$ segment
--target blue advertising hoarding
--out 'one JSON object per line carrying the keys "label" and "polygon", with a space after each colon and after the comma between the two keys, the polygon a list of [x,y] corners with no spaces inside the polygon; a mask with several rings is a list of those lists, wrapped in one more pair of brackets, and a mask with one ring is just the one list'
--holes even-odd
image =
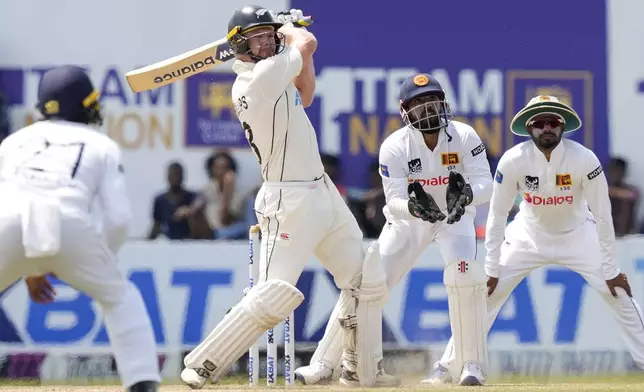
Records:
{"label": "blue advertising hoarding", "polygon": [[373,3],[328,1],[316,2],[293,0],[291,6],[314,16],[315,23],[309,28],[318,38],[318,48],[314,56],[318,77],[315,103],[307,111],[318,133],[322,150],[340,156],[343,170],[342,184],[353,187],[367,187],[370,163],[377,159],[378,149],[385,136],[402,126],[398,110],[398,86],[403,78],[416,72],[430,72],[442,83],[457,119],[471,124],[481,136],[494,163],[507,148],[523,140],[510,134],[509,123],[513,116],[534,95],[551,94],[572,105],[582,117],[584,127],[570,136],[595,151],[603,162],[608,156],[606,57],[606,3],[602,0],[579,1],[562,2],[557,0],[527,1],[498,0],[492,3],[473,0],[458,0],[439,2],[409,0],[397,9],[389,2],[380,7]]}

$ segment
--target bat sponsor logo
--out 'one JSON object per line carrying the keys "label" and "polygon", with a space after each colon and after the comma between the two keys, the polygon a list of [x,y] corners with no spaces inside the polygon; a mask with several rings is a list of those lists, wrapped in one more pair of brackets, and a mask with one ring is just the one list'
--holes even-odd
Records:
{"label": "bat sponsor logo", "polygon": [[229,58],[234,56],[235,54],[233,50],[231,49],[224,49],[219,52],[218,53],[218,60],[223,61],[227,61]]}
{"label": "bat sponsor logo", "polygon": [[155,83],[162,83],[173,79],[179,77],[199,72],[199,68],[200,69],[207,65],[215,65],[216,61],[213,56],[209,56],[204,59],[196,61],[188,66],[185,66],[175,70],[170,73],[167,73],[161,76],[157,76],[153,79]]}

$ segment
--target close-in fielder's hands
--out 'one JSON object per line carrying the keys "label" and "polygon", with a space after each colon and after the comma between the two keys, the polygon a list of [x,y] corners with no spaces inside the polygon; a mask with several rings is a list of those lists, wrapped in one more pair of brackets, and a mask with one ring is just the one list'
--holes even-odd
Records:
{"label": "close-in fielder's hands", "polygon": [[496,288],[499,280],[499,278],[495,277],[490,277],[488,276],[487,284],[488,292],[488,296],[492,295],[492,294]]}
{"label": "close-in fielder's hands", "polygon": [[53,302],[56,295],[56,291],[47,276],[56,277],[52,274],[47,275],[34,276],[26,277],[25,280],[30,298],[36,303],[43,304],[47,304]]}
{"label": "close-in fielder's hands", "polygon": [[630,297],[632,297],[631,289],[626,276],[624,273],[619,273],[615,278],[605,281],[613,297],[617,298],[617,293],[615,289],[617,287],[622,288],[626,293]]}

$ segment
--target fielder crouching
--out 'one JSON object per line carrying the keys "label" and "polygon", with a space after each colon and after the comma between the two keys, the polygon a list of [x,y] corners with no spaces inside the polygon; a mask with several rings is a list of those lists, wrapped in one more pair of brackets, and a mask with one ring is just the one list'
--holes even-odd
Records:
{"label": "fielder crouching", "polygon": [[[140,292],[119,270],[116,255],[126,239],[131,213],[120,149],[115,141],[96,129],[103,121],[98,92],[84,70],[76,66],[59,66],[47,71],[39,82],[37,107],[42,119],[8,136],[0,146],[0,251],[0,292],[24,275],[31,298],[36,302],[47,303],[54,300],[55,291],[47,276],[56,276],[74,288],[88,295],[100,305],[122,384],[129,392],[155,392],[159,390],[160,375],[152,325]],[[101,207],[102,233],[97,231],[91,209],[96,201]]]}
{"label": "fielder crouching", "polygon": [[[602,297],[610,307],[620,326],[634,361],[639,368],[644,368],[644,317],[638,304],[633,297],[626,277],[619,269],[614,260],[613,247],[615,240],[607,182],[600,163],[593,152],[575,141],[562,138],[564,133],[573,132],[581,127],[581,120],[573,109],[552,96],[536,96],[513,119],[511,127],[513,134],[532,137],[504,153],[498,165],[487,223],[485,244],[487,251],[485,267],[488,278],[488,330],[514,288],[534,269],[549,265],[563,265],[580,274]],[[437,383],[449,382],[444,370],[453,360],[453,346],[450,340],[433,380]],[[523,197],[519,213],[506,229],[507,216],[518,191]]]}

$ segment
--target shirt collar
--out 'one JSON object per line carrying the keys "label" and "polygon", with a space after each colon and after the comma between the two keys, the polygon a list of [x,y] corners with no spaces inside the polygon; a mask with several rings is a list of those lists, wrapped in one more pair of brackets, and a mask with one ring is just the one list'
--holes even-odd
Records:
{"label": "shirt collar", "polygon": [[233,71],[239,74],[252,70],[255,67],[256,63],[250,62],[246,62],[236,59],[232,67]]}
{"label": "shirt collar", "polygon": [[[564,143],[565,139],[562,138],[560,142],[551,153],[549,163],[557,164],[557,163],[561,162],[565,154],[565,147]],[[545,155],[537,146],[533,141],[533,147],[535,155],[539,157],[544,161],[547,162]]]}

